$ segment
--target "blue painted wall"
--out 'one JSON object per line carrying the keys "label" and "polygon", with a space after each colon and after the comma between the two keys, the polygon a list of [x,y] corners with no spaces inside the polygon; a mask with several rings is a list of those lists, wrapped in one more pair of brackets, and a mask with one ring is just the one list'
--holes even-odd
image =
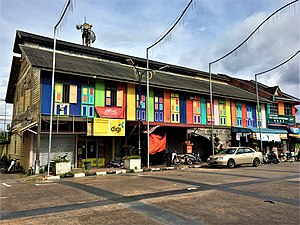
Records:
{"label": "blue painted wall", "polygon": [[51,103],[51,74],[49,73],[42,73],[41,76],[41,88],[42,92],[41,107],[41,114],[43,114],[50,115],[51,106],[50,101]]}
{"label": "blue painted wall", "polygon": [[254,124],[253,127],[257,127],[257,123],[256,110],[256,105],[252,105],[251,108],[252,106],[252,116],[254,120]]}
{"label": "blue painted wall", "polygon": [[77,103],[75,104],[70,104],[70,115],[79,116],[81,115],[81,83],[77,81],[72,81],[71,84],[77,85]]}
{"label": "blue painted wall", "polygon": [[186,96],[185,94],[181,94],[179,95],[180,109],[180,123],[186,123]]}

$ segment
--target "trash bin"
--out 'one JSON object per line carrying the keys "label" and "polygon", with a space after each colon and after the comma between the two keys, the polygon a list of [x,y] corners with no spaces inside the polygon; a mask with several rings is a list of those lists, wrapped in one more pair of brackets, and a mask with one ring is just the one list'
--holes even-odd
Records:
{"label": "trash bin", "polygon": [[91,162],[84,162],[84,166],[85,170],[90,170],[91,168]]}

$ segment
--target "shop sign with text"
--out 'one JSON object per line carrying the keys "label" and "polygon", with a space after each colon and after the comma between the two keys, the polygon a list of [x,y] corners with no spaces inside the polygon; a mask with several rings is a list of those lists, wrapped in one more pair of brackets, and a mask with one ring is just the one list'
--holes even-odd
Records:
{"label": "shop sign with text", "polygon": [[123,119],[124,117],[124,108],[122,107],[103,107],[95,106],[95,108],[99,116],[99,117],[104,118],[118,118]]}
{"label": "shop sign with text", "polygon": [[96,136],[125,136],[125,120],[123,119],[114,119],[98,118],[94,118],[94,124],[93,135]]}
{"label": "shop sign with text", "polygon": [[294,124],[295,122],[295,118],[294,116],[282,115],[269,115],[269,124]]}

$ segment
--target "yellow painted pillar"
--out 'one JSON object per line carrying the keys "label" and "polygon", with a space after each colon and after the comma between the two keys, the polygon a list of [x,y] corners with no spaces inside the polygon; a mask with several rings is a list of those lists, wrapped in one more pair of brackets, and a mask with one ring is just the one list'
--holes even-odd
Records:
{"label": "yellow painted pillar", "polygon": [[230,99],[226,99],[226,124],[227,126],[231,126],[231,112]]}

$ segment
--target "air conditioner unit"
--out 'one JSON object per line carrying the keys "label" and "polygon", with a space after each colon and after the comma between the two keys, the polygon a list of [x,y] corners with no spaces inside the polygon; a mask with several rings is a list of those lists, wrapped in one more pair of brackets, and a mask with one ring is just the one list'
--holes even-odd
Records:
{"label": "air conditioner unit", "polygon": [[66,106],[66,104],[64,103],[60,103],[59,105],[59,109],[60,111],[64,111],[64,109]]}
{"label": "air conditioner unit", "polygon": [[194,100],[195,98],[195,96],[193,95],[189,95],[188,98],[190,100]]}

